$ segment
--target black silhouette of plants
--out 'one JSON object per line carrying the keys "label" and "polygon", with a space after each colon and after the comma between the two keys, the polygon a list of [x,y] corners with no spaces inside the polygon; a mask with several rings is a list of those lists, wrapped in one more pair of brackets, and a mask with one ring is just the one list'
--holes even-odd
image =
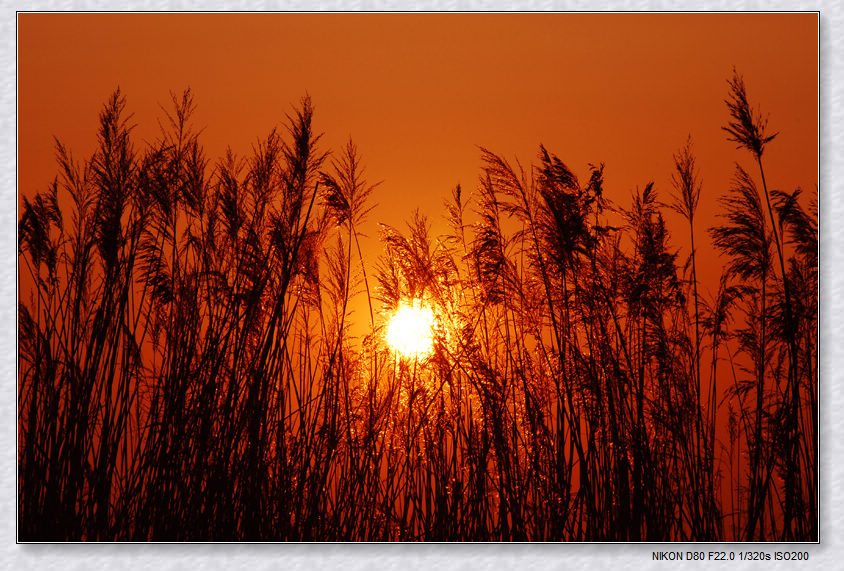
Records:
{"label": "black silhouette of plants", "polygon": [[[119,90],[103,106],[93,156],[79,160],[57,141],[58,176],[43,193],[24,197],[19,224],[18,516],[20,540],[577,541],[813,540],[817,538],[817,204],[800,191],[768,190],[762,157],[774,138],[737,72],[729,82],[727,136],[752,155],[759,176],[737,165],[731,187],[720,196],[721,220],[709,233],[724,270],[713,297],[698,274],[703,251],[695,217],[704,195],[690,139],[674,156],[672,204],[664,205],[653,182],[633,192],[628,206],[610,201],[602,164],[589,165],[582,177],[542,145],[535,164],[523,166],[483,148],[477,189],[455,188],[444,209],[449,235],[434,236],[424,212],[405,225],[380,225],[381,254],[374,264],[362,243],[380,186],[368,182],[363,157],[351,140],[338,151],[323,150],[308,97],[246,154],[208,159],[193,120],[195,101],[191,91],[173,96],[157,140],[139,144]],[[431,349],[415,355],[402,354],[386,340],[397,308],[423,305],[432,316]],[[668,207],[680,214],[688,229],[675,234],[663,214]]]}

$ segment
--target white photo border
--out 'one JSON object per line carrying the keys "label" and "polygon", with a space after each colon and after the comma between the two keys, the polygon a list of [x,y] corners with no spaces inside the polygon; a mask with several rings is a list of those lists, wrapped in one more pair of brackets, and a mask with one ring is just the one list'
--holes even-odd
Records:
{"label": "white photo border", "polygon": [[[836,567],[844,558],[844,514],[841,510],[844,485],[844,405],[844,233],[844,39],[844,10],[833,0],[815,2],[703,1],[611,1],[598,4],[583,1],[517,0],[434,0],[402,1],[393,0],[239,1],[68,1],[4,2],[0,19],[0,64],[3,70],[0,97],[0,201],[7,206],[0,208],[0,341],[0,444],[3,451],[0,466],[0,529],[2,533],[1,560],[5,569],[87,569],[98,571],[149,569],[344,569],[392,569],[397,570],[470,568],[488,571],[507,569],[534,570],[596,568],[631,569],[658,568],[677,563],[652,561],[652,550],[745,550],[741,544],[322,544],[17,544],[16,439],[17,335],[16,331],[17,203],[16,149],[17,145],[16,85],[17,79],[17,10],[38,11],[588,11],[819,11],[819,212],[820,238],[819,329],[820,453],[819,544],[800,544],[795,547],[811,554],[810,562],[764,562],[767,569]],[[705,568],[753,568],[755,562],[704,562]],[[785,549],[785,544],[766,544],[765,550]]]}

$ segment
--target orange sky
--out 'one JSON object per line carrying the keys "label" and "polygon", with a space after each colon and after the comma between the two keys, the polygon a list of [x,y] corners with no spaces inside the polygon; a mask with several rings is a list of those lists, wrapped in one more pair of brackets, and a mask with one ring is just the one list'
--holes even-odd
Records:
{"label": "orange sky", "polygon": [[[816,14],[531,14],[183,14],[21,14],[18,18],[18,189],[26,196],[45,189],[56,173],[53,135],[68,145],[79,159],[94,149],[98,111],[119,84],[135,117],[137,141],[156,137],[160,103],[168,103],[170,92],[192,87],[199,108],[196,117],[209,158],[216,160],[228,145],[240,154],[278,125],[306,91],[314,99],[316,130],[324,132],[324,148],[338,149],[350,135],[357,143],[371,182],[384,181],[372,198],[380,205],[371,213],[368,231],[374,237],[376,221],[401,226],[417,206],[436,223],[442,202],[457,183],[474,189],[480,165],[478,145],[529,164],[542,143],[584,178],[590,163],[605,162],[606,193],[620,205],[628,206],[630,191],[653,180],[664,199],[668,198],[673,155],[691,133],[703,182],[699,219],[701,229],[713,224],[717,196],[726,190],[737,159],[751,168],[750,156],[725,139],[727,82],[734,66],[744,75],[751,100],[770,115],[770,128],[781,133],[765,152],[768,185],[788,191],[800,186],[813,195],[817,183],[818,95],[818,18]],[[677,228],[672,243],[683,245]],[[698,249],[712,251],[707,239]]]}

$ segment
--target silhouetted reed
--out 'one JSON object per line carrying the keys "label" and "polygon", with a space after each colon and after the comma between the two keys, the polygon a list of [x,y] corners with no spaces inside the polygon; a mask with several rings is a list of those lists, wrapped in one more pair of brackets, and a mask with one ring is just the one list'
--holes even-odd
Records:
{"label": "silhouetted reed", "polygon": [[[582,180],[558,157],[540,145],[537,163],[525,168],[483,148],[479,184],[473,193],[457,187],[445,205],[449,234],[435,238],[421,212],[404,229],[381,224],[382,255],[371,265],[360,243],[377,185],[368,184],[359,151],[351,140],[336,156],[322,150],[307,97],[286,120],[286,130],[272,130],[243,157],[230,152],[210,163],[192,123],[194,100],[189,91],[174,97],[158,140],[137,148],[121,92],[115,92],[101,111],[97,151],[80,163],[57,142],[59,175],[46,192],[25,199],[19,226],[20,266],[18,416],[19,539],[23,540],[633,541],[814,540],[817,533],[817,206],[803,209],[801,192],[767,191],[762,154],[773,138],[750,103],[741,77],[729,81],[729,137],[755,157],[762,187],[739,165],[730,190],[722,196],[723,223],[709,231],[726,262],[715,298],[702,294],[694,221],[702,190],[690,141],[675,154],[673,207],[688,224],[689,250],[673,245],[656,186],[647,182],[625,208],[607,199],[603,165],[591,165]],[[385,342],[386,320],[407,303],[423,304],[433,312],[433,347],[425,354],[403,355]]]}

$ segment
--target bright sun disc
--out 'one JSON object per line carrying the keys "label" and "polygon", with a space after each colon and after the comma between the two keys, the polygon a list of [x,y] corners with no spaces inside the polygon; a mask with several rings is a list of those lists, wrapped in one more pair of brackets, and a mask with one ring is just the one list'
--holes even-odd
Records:
{"label": "bright sun disc", "polygon": [[396,310],[387,328],[387,340],[391,348],[402,356],[410,358],[414,357],[421,358],[425,356],[431,351],[433,343],[433,335],[434,317],[430,308],[418,301],[413,301],[411,304],[404,303]]}

